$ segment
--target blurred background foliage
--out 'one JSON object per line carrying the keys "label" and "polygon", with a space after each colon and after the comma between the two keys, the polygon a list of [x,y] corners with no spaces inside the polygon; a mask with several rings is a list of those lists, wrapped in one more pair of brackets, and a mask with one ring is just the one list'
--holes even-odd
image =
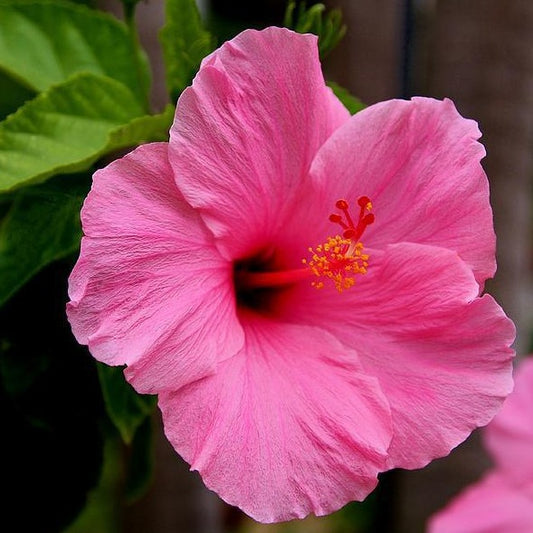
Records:
{"label": "blurred background foliage", "polygon": [[137,395],[122,377],[121,370],[97,364],[73,338],[64,313],[67,277],[76,259],[81,235],[79,211],[95,170],[139,143],[167,139],[177,97],[192,79],[203,56],[244,28],[280,25],[317,33],[327,81],[352,113],[379,100],[417,95],[453,98],[462,114],[479,120],[489,154],[484,164],[490,177],[499,247],[499,274],[490,289],[518,325],[517,351],[527,352],[531,327],[531,197],[533,114],[533,3],[514,0],[503,3],[496,0],[345,0],[317,2],[222,0],[121,0],[0,0],[0,404],[5,425],[1,472],[7,491],[4,521],[20,531],[83,533],[371,533],[422,533],[427,517],[485,469],[489,462],[473,437],[454,453],[419,472],[391,472],[383,475],[378,489],[363,503],[352,503],[333,515],[274,525],[259,525],[206,490],[164,439],[154,397]]}

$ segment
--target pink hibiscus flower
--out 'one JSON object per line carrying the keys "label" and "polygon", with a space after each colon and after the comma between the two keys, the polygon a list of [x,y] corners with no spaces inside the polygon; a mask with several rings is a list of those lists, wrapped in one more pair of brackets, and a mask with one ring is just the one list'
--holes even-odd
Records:
{"label": "pink hibiscus flower", "polygon": [[461,118],[451,102],[422,98],[377,104],[351,117],[323,81],[315,37],[271,27],[263,31],[245,31],[205,59],[193,84],[180,97],[169,142],[145,145],[97,172],[82,212],[84,234],[80,256],[70,278],[68,314],[75,336],[97,359],[111,365],[127,365],[125,376],[140,393],[158,393],[166,435],[178,453],[200,473],[206,485],[256,519],[267,522],[332,512],[349,501],[362,499],[376,486],[378,473],[394,467],[417,468],[450,451],[477,426],[488,423],[510,390],[513,326],[490,295],[480,296],[484,281],[495,273],[494,238],[487,179],[479,163],[484,154],[475,122]]}
{"label": "pink hibiscus flower", "polygon": [[430,533],[532,533],[533,527],[533,359],[528,359],[520,365],[516,378],[515,390],[505,402],[502,409],[487,428],[484,435],[485,443],[495,462],[495,468],[488,472],[483,479],[463,492],[447,507],[432,518],[429,527]]}

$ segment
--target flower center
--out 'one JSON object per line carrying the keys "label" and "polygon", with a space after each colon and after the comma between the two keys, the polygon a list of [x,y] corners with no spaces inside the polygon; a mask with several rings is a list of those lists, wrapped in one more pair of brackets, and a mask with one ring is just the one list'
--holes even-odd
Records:
{"label": "flower center", "polygon": [[247,261],[238,263],[234,270],[234,280],[237,293],[242,301],[256,300],[257,291],[271,288],[287,286],[315,276],[319,279],[310,283],[317,289],[322,289],[329,279],[339,292],[352,287],[355,283],[355,275],[360,274],[366,274],[369,256],[363,252],[363,246],[360,239],[367,227],[374,222],[374,215],[369,211],[373,208],[370,199],[364,195],[358,199],[359,213],[355,223],[349,211],[349,206],[346,200],[338,200],[335,205],[342,214],[334,213],[329,216],[330,221],[339,225],[342,230],[342,235],[335,235],[313,249],[310,247],[311,258],[302,260],[303,268],[284,270],[272,270],[259,266],[254,262]]}
{"label": "flower center", "polygon": [[349,204],[344,200],[338,200],[335,205],[343,214],[330,214],[329,220],[340,225],[343,230],[342,236],[338,235],[328,238],[325,243],[319,245],[314,249],[309,247],[309,252],[313,255],[309,261],[304,258],[303,262],[318,279],[310,284],[318,289],[324,288],[324,281],[331,280],[339,292],[352,287],[355,283],[355,275],[360,274],[366,274],[369,256],[363,252],[363,245],[359,240],[368,225],[372,224],[375,219],[374,215],[368,212],[373,208],[370,199],[362,195],[357,202],[360,208],[357,223],[354,222],[349,212]]}

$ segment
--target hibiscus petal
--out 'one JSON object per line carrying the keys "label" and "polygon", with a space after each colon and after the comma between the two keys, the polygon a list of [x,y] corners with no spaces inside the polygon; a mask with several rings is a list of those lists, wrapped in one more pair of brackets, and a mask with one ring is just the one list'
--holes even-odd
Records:
{"label": "hibiscus petal", "polygon": [[329,286],[319,291],[304,287],[287,296],[279,311],[285,320],[300,321],[327,329],[346,345],[356,350],[366,371],[377,378],[390,404],[393,418],[394,434],[390,450],[389,467],[420,468],[435,458],[445,455],[468,436],[474,428],[488,423],[512,388],[511,367],[512,350],[508,348],[514,339],[514,326],[490,296],[477,297],[478,286],[469,267],[452,251],[431,246],[403,243],[389,246],[381,253],[371,253],[368,273],[359,277],[356,286],[340,294]]}
{"label": "hibiscus petal", "polygon": [[481,136],[476,123],[461,117],[450,100],[440,101],[428,98],[414,98],[410,101],[393,100],[374,105],[358,113],[336,131],[318,153],[311,170],[312,177],[323,192],[319,197],[324,204],[325,213],[321,216],[324,220],[338,198],[344,198],[352,202],[364,194],[372,200],[376,221],[365,233],[363,242],[375,248],[381,248],[388,244],[403,241],[434,245],[455,250],[472,268],[480,285],[495,272],[495,241],[489,197],[488,181],[479,162],[485,154],[483,146],[475,141]]}
{"label": "hibiscus petal", "polygon": [[514,391],[506,400],[502,409],[487,428],[484,435],[486,444],[500,469],[506,473],[516,484],[521,486],[530,483],[530,494],[533,499],[533,359],[526,359],[520,365],[516,374]]}
{"label": "hibiscus petal", "polygon": [[478,483],[469,488],[452,501],[450,505],[433,517],[429,524],[428,533],[531,533],[533,529],[533,501],[520,491],[509,485],[507,478],[497,471],[493,471]]}
{"label": "hibiscus petal", "polygon": [[364,498],[375,486],[377,473],[383,468],[391,433],[389,409],[376,380],[362,373],[355,353],[346,350],[326,332],[314,328],[280,324],[256,317],[247,317],[243,322],[246,334],[245,347],[241,353],[219,365],[217,373],[174,392],[166,392],[158,397],[167,437],[179,453],[201,474],[205,484],[230,504],[237,505],[256,520],[269,522],[301,518],[311,512],[320,515],[332,512],[351,500]]}
{"label": "hibiscus petal", "polygon": [[225,44],[205,60],[191,87],[185,90],[179,100],[175,119],[170,136],[170,161],[176,172],[177,184],[189,203],[199,209],[207,224],[217,238],[219,247],[227,257],[241,258],[269,244],[291,215],[293,207],[302,197],[302,187],[316,151],[339,125],[350,117],[348,113],[325,85],[319,61],[316,36],[297,34],[282,28],[269,28],[263,31],[247,30]]}
{"label": "hibiscus petal", "polygon": [[82,221],[85,234],[79,259],[69,279],[69,293],[71,300],[66,309],[75,335],[80,343],[87,344],[94,358],[111,365],[128,364],[127,375],[134,386],[141,392],[156,392],[168,387],[175,388],[211,373],[218,362],[236,353],[243,345],[243,332],[236,316],[231,267],[218,253],[211,235],[200,218],[184,200],[177,189],[167,159],[167,143],[157,143],[143,146],[95,173],[93,185],[82,211]]}

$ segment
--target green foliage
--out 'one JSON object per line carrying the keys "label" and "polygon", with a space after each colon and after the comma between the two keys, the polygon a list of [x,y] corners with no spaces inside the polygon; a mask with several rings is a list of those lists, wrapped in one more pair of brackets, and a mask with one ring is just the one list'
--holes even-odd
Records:
{"label": "green foliage", "polygon": [[2,453],[0,457],[0,467],[3,482],[9,489],[3,493],[2,519],[8,530],[19,531],[60,532],[84,507],[87,493],[98,481],[102,459],[103,441],[99,426],[103,411],[94,363],[69,333],[64,318],[64,304],[66,297],[66,277],[71,267],[71,263],[57,264],[53,268],[45,269],[0,309],[0,400],[2,407]]}
{"label": "green foliage", "polygon": [[174,118],[175,106],[168,104],[161,114],[146,115],[136,118],[119,128],[112,130],[109,135],[109,150],[142,144],[147,142],[162,141],[168,141],[170,127]]}
{"label": "green foliage", "polygon": [[79,219],[79,212],[85,195],[88,189],[88,176],[68,176],[70,183],[68,188],[64,186],[65,178],[35,187],[24,189],[17,194],[0,226],[0,306],[34,275],[49,263],[67,256],[77,250],[81,234]]}
{"label": "green foliage", "polygon": [[98,364],[98,374],[105,404],[106,410],[110,419],[118,430],[124,442],[128,444],[132,442],[136,431],[144,421],[146,417],[152,413],[156,403],[156,396],[137,394],[133,388],[126,382],[123,373],[123,367],[113,367],[102,364]]}
{"label": "green foliage", "polygon": [[353,115],[365,108],[366,106],[363,102],[353,95],[347,90],[336,83],[331,81],[326,83],[333,91],[334,93],[347,109]]}
{"label": "green foliage", "polygon": [[[145,115],[144,103],[149,79],[144,56],[136,43],[136,38],[125,25],[109,15],[75,4],[58,0],[40,0],[8,1],[0,0],[0,113],[5,119],[0,124],[0,193],[11,192],[41,182],[54,175],[84,171],[102,156],[116,150],[155,140],[167,140],[174,109],[170,105],[160,115]],[[60,180],[61,186],[33,188],[15,195],[11,206],[11,196],[0,198],[0,217],[6,215],[0,227],[0,305],[4,302],[33,275],[49,263],[73,252],[79,245],[80,233],[78,212],[87,187],[80,191],[75,181]]]}
{"label": "green foliage", "polygon": [[0,124],[0,191],[6,191],[43,180],[54,174],[80,171],[89,167],[96,159],[113,150],[151,140],[165,138],[169,123],[169,110],[158,116],[143,116],[143,108],[125,86],[110,78],[88,74],[78,74],[65,82],[52,87],[24,105]]}
{"label": "green foliage", "polygon": [[97,486],[88,493],[87,502],[83,510],[72,524],[60,533],[117,533],[121,531],[122,511],[120,498],[123,481],[123,443],[116,433],[112,436],[107,435],[104,443],[102,472]]}
{"label": "green foliage", "polygon": [[[116,151],[150,141],[167,141],[175,107],[169,105],[160,115],[146,114],[150,71],[132,22],[136,0],[122,0],[129,16],[130,27],[107,14],[64,0],[0,0],[0,393],[6,430],[3,477],[9,488],[7,523],[16,523],[19,530],[61,532],[85,505],[87,494],[98,481],[102,456],[102,428],[113,425],[112,434],[129,445],[120,447],[121,475],[126,477],[119,483],[123,498],[133,500],[147,488],[152,469],[150,414],[155,406],[155,397],[138,395],[125,381],[120,368],[96,367],[85,348],[76,344],[65,318],[66,281],[81,235],[79,212],[90,185],[90,171],[97,160]],[[186,17],[176,5],[172,20],[174,30],[181,25],[185,38],[178,47],[172,42],[173,61],[188,53],[187,76],[192,76],[201,58],[195,55],[194,32],[200,28],[198,14],[195,29],[191,34]]]}
{"label": "green foliage", "polygon": [[334,49],[346,33],[346,27],[342,21],[342,12],[338,9],[334,9],[326,11],[325,5],[321,3],[314,4],[307,9],[305,1],[299,2],[297,8],[297,1],[290,1],[287,6],[284,21],[284,26],[300,33],[312,33],[318,36],[319,40],[318,44],[320,57],[324,58],[330,51]]}
{"label": "green foliage", "polygon": [[32,1],[10,0],[0,0],[0,67],[12,77],[36,92],[46,91],[53,85],[63,82],[75,73],[86,72],[113,78],[128,87],[139,102],[144,103],[149,84],[149,71],[144,56],[135,45],[135,41],[126,25],[109,15],[83,6],[58,0]]}
{"label": "green foliage", "polygon": [[166,0],[166,21],[159,35],[162,46],[166,69],[167,88],[174,102],[184,88],[188,86],[196,73],[202,59],[214,49],[215,42],[211,34],[204,29],[202,23],[195,0]]}

